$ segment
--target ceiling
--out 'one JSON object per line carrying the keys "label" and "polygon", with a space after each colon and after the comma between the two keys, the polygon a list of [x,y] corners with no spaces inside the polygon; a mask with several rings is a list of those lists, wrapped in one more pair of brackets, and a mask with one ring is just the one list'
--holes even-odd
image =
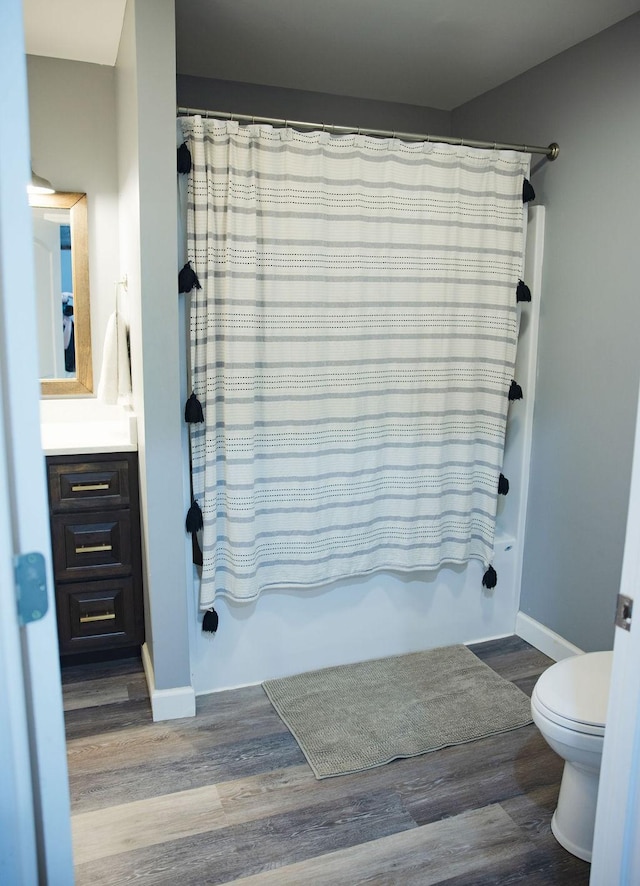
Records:
{"label": "ceiling", "polygon": [[[450,110],[504,82],[640,10],[639,0],[428,0],[175,0],[178,73],[412,104]],[[23,0],[27,52],[111,65],[115,62],[126,0]]]}
{"label": "ceiling", "polygon": [[26,50],[28,54],[41,55],[106,65],[115,65],[122,28],[126,0],[23,0],[23,6]]}

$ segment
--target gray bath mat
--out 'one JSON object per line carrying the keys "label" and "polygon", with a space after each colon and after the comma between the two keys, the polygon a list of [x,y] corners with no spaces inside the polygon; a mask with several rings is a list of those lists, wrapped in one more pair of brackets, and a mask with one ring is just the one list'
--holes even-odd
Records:
{"label": "gray bath mat", "polygon": [[263,688],[278,714],[296,739],[318,779],[350,773],[382,765],[400,757],[409,757],[521,727],[531,722],[529,698],[513,684],[499,676],[464,646],[457,645],[421,652],[329,668],[265,682]]}

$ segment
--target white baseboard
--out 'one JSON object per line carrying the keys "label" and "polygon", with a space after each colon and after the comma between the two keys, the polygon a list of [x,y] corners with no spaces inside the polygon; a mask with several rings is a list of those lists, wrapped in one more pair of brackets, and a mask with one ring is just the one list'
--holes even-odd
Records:
{"label": "white baseboard", "polygon": [[550,629],[521,611],[518,611],[516,618],[515,634],[555,661],[561,660],[583,652],[584,651]]}
{"label": "white baseboard", "polygon": [[151,701],[153,721],[156,722],[166,720],[193,717],[196,711],[195,691],[191,685],[162,690],[155,687],[155,681],[153,665],[146,642],[142,647],[142,661]]}

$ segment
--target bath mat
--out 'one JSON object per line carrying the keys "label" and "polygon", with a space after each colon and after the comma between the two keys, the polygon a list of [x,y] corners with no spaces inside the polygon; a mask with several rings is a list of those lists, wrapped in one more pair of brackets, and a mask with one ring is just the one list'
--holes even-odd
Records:
{"label": "bath mat", "polygon": [[464,646],[457,645],[420,652],[328,668],[264,682],[263,687],[275,710],[296,739],[318,779],[356,772],[382,765],[394,759],[413,756],[518,728],[531,723],[530,699],[516,686],[498,675]]}

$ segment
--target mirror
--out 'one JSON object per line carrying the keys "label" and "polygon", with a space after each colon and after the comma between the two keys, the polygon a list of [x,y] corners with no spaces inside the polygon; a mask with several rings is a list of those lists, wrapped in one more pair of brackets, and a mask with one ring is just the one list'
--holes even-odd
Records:
{"label": "mirror", "polygon": [[55,193],[50,195],[36,194],[28,195],[33,215],[34,247],[41,388],[42,395],[90,394],[93,390],[90,313],[87,199],[83,193]]}

